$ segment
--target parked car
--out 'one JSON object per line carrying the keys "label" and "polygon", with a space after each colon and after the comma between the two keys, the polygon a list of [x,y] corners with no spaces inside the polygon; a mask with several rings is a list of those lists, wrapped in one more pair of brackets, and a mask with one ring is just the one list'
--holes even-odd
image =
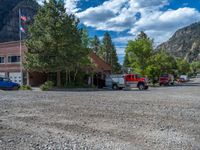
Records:
{"label": "parked car", "polygon": [[4,77],[0,77],[0,89],[5,90],[18,90],[20,87],[21,86],[17,83],[12,82],[9,78]]}
{"label": "parked car", "polygon": [[128,74],[124,75],[111,75],[106,78],[106,85],[107,87],[111,87],[115,90],[122,89],[127,87],[132,88],[139,88],[139,90],[147,90],[148,88],[148,80],[145,78],[141,77],[137,74]]}
{"label": "parked car", "polygon": [[109,75],[111,76],[107,76],[105,82],[106,87],[109,87],[115,90],[121,89],[125,88],[125,84],[124,75]]}
{"label": "parked car", "polygon": [[185,82],[189,81],[188,76],[186,75],[181,75],[178,80],[178,82]]}
{"label": "parked car", "polygon": [[160,76],[159,80],[159,84],[160,86],[167,85],[174,85],[174,76],[170,74],[164,74]]}

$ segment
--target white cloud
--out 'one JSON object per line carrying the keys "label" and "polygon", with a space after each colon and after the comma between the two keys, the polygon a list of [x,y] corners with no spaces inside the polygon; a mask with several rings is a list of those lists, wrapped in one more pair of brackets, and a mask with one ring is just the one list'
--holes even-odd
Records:
{"label": "white cloud", "polygon": [[43,4],[43,0],[37,0],[37,1],[41,6]]}
{"label": "white cloud", "polygon": [[80,1],[78,0],[65,0],[65,7],[67,12],[70,13],[75,13],[79,11],[79,8],[77,8],[77,3]]}
{"label": "white cloud", "polygon": [[135,36],[133,35],[129,35],[127,36],[123,36],[115,38],[113,38],[113,42],[120,44],[126,44],[127,42],[127,41],[136,39],[135,38]]}
{"label": "white cloud", "polygon": [[125,16],[127,12],[126,10],[127,10],[129,0],[111,0],[104,2],[102,5],[95,7],[88,8],[88,9],[82,12],[77,13],[77,17],[81,18],[80,19],[85,25],[96,28],[97,30],[101,30],[120,31],[127,30],[129,25],[133,24],[135,20],[131,16],[130,19],[127,15],[125,18],[124,14]]}
{"label": "white cloud", "polygon": [[[178,29],[182,27],[186,26],[194,22],[200,21],[200,12],[193,8],[185,7],[183,4],[183,8],[181,8],[174,10],[168,9],[167,11],[165,6],[169,5],[170,0],[108,0],[100,5],[95,7],[91,7],[83,11],[77,7],[78,2],[83,2],[83,0],[65,0],[66,4],[66,8],[68,13],[75,13],[82,23],[89,27],[93,27],[97,30],[108,31],[123,32],[127,33],[125,37],[119,37],[112,40],[117,43],[127,43],[127,41],[134,38],[140,31],[144,31],[152,38],[154,38],[156,43],[164,42]],[[41,3],[42,0],[37,1]]]}
{"label": "white cloud", "polygon": [[168,4],[167,2],[169,1],[165,0],[163,1],[157,0],[109,0],[100,5],[100,6],[88,8],[87,10],[77,13],[77,15],[86,26],[94,27],[98,30],[103,30],[116,31],[120,32],[123,31],[128,30],[133,27],[135,23],[136,23],[138,18],[136,16],[140,11],[141,8],[149,8],[154,7],[154,10],[156,7],[156,9]]}
{"label": "white cloud", "polygon": [[[122,32],[122,31],[130,33],[133,36],[138,34],[142,30],[146,32],[150,37],[155,39],[156,43],[165,41],[179,28],[183,27],[192,23],[200,20],[200,12],[193,8],[186,7],[180,8],[176,10],[164,10],[163,7],[169,5],[169,0],[112,0],[108,0],[101,5],[94,7],[89,8],[84,11],[76,13],[80,19],[86,26],[93,27],[98,30]],[[115,42],[124,42],[130,37],[128,36],[126,37],[119,37],[118,39],[114,39]],[[137,19],[136,15],[138,12],[141,16]]]}
{"label": "white cloud", "polygon": [[200,14],[196,9],[192,8],[184,7],[186,8],[180,8],[176,10],[168,10],[164,12],[159,10],[149,13],[147,13],[148,11],[144,9],[142,13],[142,17],[139,21],[135,23],[134,27],[131,29],[129,33],[134,34],[138,34],[138,32],[143,31],[145,31],[150,37],[155,39],[156,43],[165,41],[178,29],[191,24],[191,23],[196,22],[200,20]]}
{"label": "white cloud", "polygon": [[[75,13],[79,11],[79,8],[77,8],[77,3],[81,0],[64,0],[65,2],[65,6],[67,13]],[[37,1],[41,6],[43,4],[44,0],[37,0]]]}
{"label": "white cloud", "polygon": [[116,49],[117,54],[119,55],[123,55],[126,47],[124,45],[123,47],[117,46]]}

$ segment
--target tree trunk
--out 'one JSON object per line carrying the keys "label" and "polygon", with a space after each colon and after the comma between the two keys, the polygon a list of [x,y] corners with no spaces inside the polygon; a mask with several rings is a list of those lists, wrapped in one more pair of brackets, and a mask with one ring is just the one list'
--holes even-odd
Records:
{"label": "tree trunk", "polygon": [[92,73],[91,80],[91,84],[93,88],[94,85],[94,75]]}
{"label": "tree trunk", "polygon": [[57,87],[60,87],[61,85],[61,72],[59,71],[57,71]]}
{"label": "tree trunk", "polygon": [[78,73],[78,71],[79,70],[75,69],[74,78],[74,83],[76,81],[76,77]]}
{"label": "tree trunk", "polygon": [[70,70],[69,73],[69,83],[71,83],[71,79]]}
{"label": "tree trunk", "polygon": [[29,76],[29,72],[27,70],[27,86],[30,86],[30,81]]}
{"label": "tree trunk", "polygon": [[68,85],[68,79],[69,75],[68,77],[68,71],[66,69],[66,85]]}

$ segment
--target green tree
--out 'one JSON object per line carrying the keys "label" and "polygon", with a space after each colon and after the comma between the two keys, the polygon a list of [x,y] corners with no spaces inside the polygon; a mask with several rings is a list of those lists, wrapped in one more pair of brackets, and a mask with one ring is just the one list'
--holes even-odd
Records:
{"label": "green tree", "polygon": [[147,35],[143,32],[141,32],[136,39],[136,40],[132,41],[134,40],[129,41],[127,46],[126,49],[125,53],[126,57],[128,57],[126,61],[130,64],[125,64],[131,66],[134,70],[135,72],[140,73],[144,75],[145,74],[144,72],[146,68],[148,65],[148,61],[152,55],[153,51],[153,41],[147,37]]}
{"label": "green tree", "polygon": [[190,68],[192,75],[196,75],[200,70],[200,61],[194,61],[190,64]]}
{"label": "green tree", "polygon": [[144,31],[141,31],[137,38],[137,40],[144,39],[149,39],[150,41],[150,39]]}
{"label": "green tree", "polygon": [[84,27],[81,31],[81,36],[82,44],[84,48],[89,48],[90,42],[89,33],[88,35],[88,30],[85,28]]}
{"label": "green tree", "polygon": [[146,69],[145,70],[146,75],[154,82],[152,83],[156,83],[161,75],[162,74],[175,74],[176,70],[176,62],[175,58],[167,53],[163,50],[159,50],[150,57],[148,61],[148,65]]}
{"label": "green tree", "polygon": [[83,46],[81,36],[81,32],[78,28],[79,21],[76,19],[74,15],[67,15],[64,7],[64,3],[62,0],[58,1],[54,0],[49,0],[49,2],[44,1],[44,5],[40,9],[35,17],[33,24],[29,26],[28,39],[26,40],[26,44],[28,51],[26,54],[26,60],[24,64],[26,69],[30,71],[45,72],[47,73],[52,72],[57,72],[57,86],[60,86],[60,72],[63,71],[69,72],[78,66],[88,58],[88,52]]}
{"label": "green tree", "polygon": [[178,75],[179,75],[183,74],[188,75],[190,71],[190,64],[186,61],[188,60],[184,59],[178,58],[177,61],[177,67]]}
{"label": "green tree", "polygon": [[95,35],[93,39],[92,38],[90,46],[93,51],[97,54],[100,52],[101,48],[101,43],[98,37],[98,36]]}
{"label": "green tree", "polygon": [[128,53],[125,53],[125,55],[123,65],[125,67],[130,67],[130,62],[128,57]]}
{"label": "green tree", "polygon": [[120,72],[121,68],[118,62],[118,58],[117,56],[116,49],[112,41],[110,34],[107,31],[104,35],[102,43],[102,47],[99,53],[99,56],[103,59],[104,59],[106,63],[110,64],[112,68],[112,71],[115,73]]}
{"label": "green tree", "polygon": [[118,58],[115,46],[113,44],[113,48],[111,54],[112,52],[111,60],[111,64],[113,73],[121,73],[121,66],[118,61]]}

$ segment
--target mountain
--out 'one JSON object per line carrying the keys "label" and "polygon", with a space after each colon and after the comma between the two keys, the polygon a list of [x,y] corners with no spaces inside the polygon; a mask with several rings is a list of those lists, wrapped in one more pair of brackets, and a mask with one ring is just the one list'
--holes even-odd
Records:
{"label": "mountain", "polygon": [[[39,7],[38,3],[34,0],[0,0],[0,42],[4,42],[13,41],[19,40],[19,9],[21,9],[22,14],[27,16],[30,19],[28,20],[32,20],[32,19],[36,13]],[[24,37],[25,36],[21,37],[24,38]]]}
{"label": "mountain", "polygon": [[178,30],[168,41],[158,46],[158,49],[163,49],[175,56],[185,58],[190,61],[190,62],[199,58],[200,50],[200,22],[199,22],[191,25]]}

